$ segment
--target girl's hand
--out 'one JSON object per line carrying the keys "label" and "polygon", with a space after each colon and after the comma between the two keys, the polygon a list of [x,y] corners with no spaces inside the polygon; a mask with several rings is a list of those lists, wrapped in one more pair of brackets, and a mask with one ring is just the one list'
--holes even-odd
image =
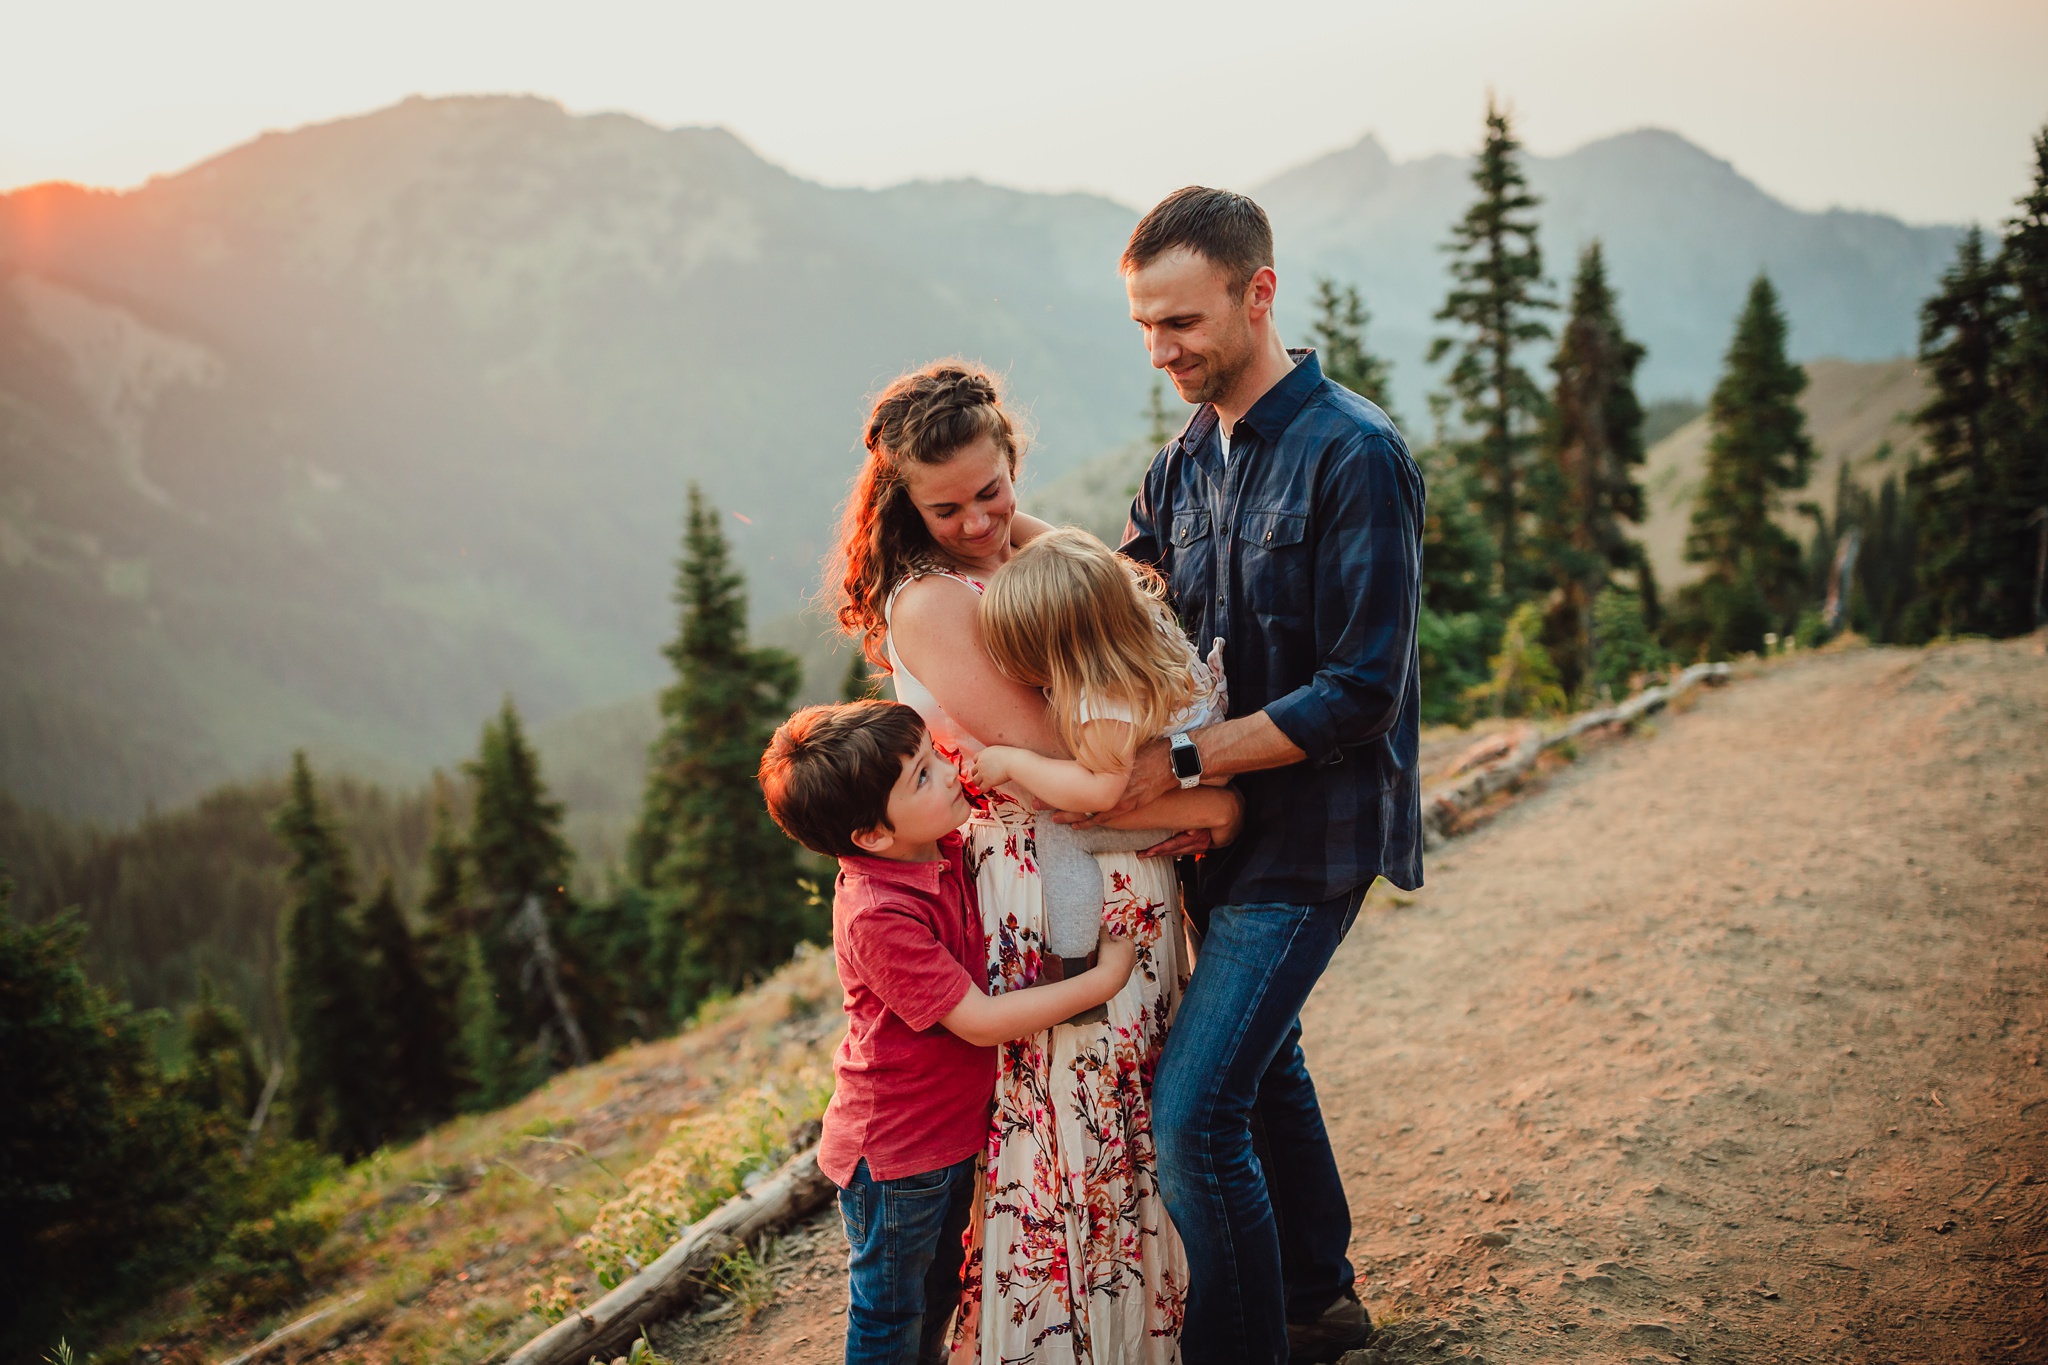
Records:
{"label": "girl's hand", "polygon": [[1116,982],[1115,989],[1120,990],[1135,967],[1137,958],[1135,946],[1131,940],[1113,936],[1105,926],[1098,938],[1097,969],[1105,971]]}
{"label": "girl's hand", "polygon": [[1013,776],[1010,749],[1005,746],[988,746],[968,760],[965,776],[971,785],[982,791],[989,791],[1001,786]]}

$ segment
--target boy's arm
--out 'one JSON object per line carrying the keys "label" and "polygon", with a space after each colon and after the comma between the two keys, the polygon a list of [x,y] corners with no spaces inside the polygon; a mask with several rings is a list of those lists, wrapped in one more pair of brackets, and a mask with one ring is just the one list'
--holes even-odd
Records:
{"label": "boy's arm", "polygon": [[1121,797],[1128,780],[1128,770],[1098,774],[1075,760],[1049,758],[1026,749],[991,745],[973,756],[966,773],[969,781],[984,790],[1015,782],[1041,803],[1054,808],[1081,811],[1100,811],[1115,805]]}
{"label": "boy's arm", "polygon": [[1122,989],[1136,962],[1135,946],[1127,940],[1112,937],[1105,931],[1100,940],[1097,965],[1074,977],[992,997],[971,988],[958,1005],[939,1022],[962,1039],[978,1046],[991,1046],[1038,1033],[1090,1007],[1106,1002]]}

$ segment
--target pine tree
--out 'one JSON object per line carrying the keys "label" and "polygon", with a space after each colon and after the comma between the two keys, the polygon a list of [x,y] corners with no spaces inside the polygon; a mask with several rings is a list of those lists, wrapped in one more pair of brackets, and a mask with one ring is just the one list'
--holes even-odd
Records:
{"label": "pine tree", "polygon": [[1519,597],[1532,577],[1523,557],[1522,531],[1528,500],[1523,481],[1548,407],[1543,391],[1516,355],[1524,345],[1550,337],[1550,330],[1537,314],[1556,305],[1541,293],[1544,283],[1534,210],[1540,202],[1527,188],[1507,112],[1488,99],[1486,139],[1470,178],[1480,194],[1444,248],[1453,254],[1453,288],[1435,318],[1462,329],[1462,337],[1445,335],[1433,340],[1427,357],[1433,363],[1455,348],[1458,354],[1446,381],[1462,421],[1474,434],[1454,448],[1483,491],[1484,516],[1500,557],[1499,580],[1508,599]]}
{"label": "pine tree", "polygon": [[2001,469],[2015,440],[2018,414],[2004,385],[2010,361],[2014,313],[2001,262],[1986,256],[1981,232],[1972,227],[1959,244],[1956,261],[1921,311],[1920,355],[1934,395],[1915,415],[1925,434],[1929,457],[1916,471],[1916,491],[1927,535],[1921,583],[1940,631],[1998,633],[2028,596],[2031,564],[2022,564],[2001,487]]}
{"label": "pine tree", "polygon": [[379,1076],[386,1137],[412,1133],[452,1113],[455,1081],[451,1048],[454,1040],[451,1017],[425,975],[413,937],[406,924],[388,874],[363,913],[362,931],[368,949],[372,1014],[381,1035],[383,1057]]}
{"label": "pine tree", "polygon": [[1164,402],[1164,384],[1162,380],[1155,378],[1151,387],[1144,416],[1147,426],[1146,443],[1156,451],[1164,446],[1173,436],[1176,430]]}
{"label": "pine tree", "polygon": [[474,785],[474,803],[467,849],[480,939],[503,1019],[525,1054],[529,1077],[537,1083],[563,1059],[554,1053],[558,1037],[569,1062],[580,1065],[591,1059],[571,976],[560,957],[561,925],[571,911],[567,888],[571,855],[561,831],[563,807],[548,796],[536,755],[526,739],[516,710],[508,697],[498,716],[484,727],[477,757],[464,766]]}
{"label": "pine tree", "polygon": [[1423,583],[1417,628],[1422,680],[1422,718],[1427,724],[1462,723],[1470,718],[1472,690],[1488,677],[1488,657],[1505,625],[1492,586],[1497,553],[1481,517],[1474,507],[1468,474],[1450,462],[1439,448],[1431,447],[1419,454],[1428,489],[1424,523]]}
{"label": "pine tree", "polygon": [[1539,515],[1532,548],[1556,594],[1546,630],[1565,692],[1576,695],[1592,673],[1596,645],[1593,605],[1616,571],[1633,567],[1643,559],[1640,546],[1628,536],[1625,524],[1643,519],[1643,493],[1632,472],[1646,457],[1641,437],[1643,410],[1633,390],[1633,375],[1646,352],[1622,330],[1605,273],[1601,245],[1596,239],[1582,252],[1569,314],[1552,367],[1556,381],[1534,484]]}
{"label": "pine tree", "polygon": [[[2008,542],[2025,591],[2005,594],[1993,630],[2006,634],[2048,623],[2048,127],[2034,137],[2034,180],[2008,224],[1997,262],[2011,292],[2012,322],[2011,343],[2001,368],[2000,386],[2016,413],[2011,439],[2000,444],[1996,474],[2001,522],[2013,531]],[[2002,583],[2015,578],[2009,569],[2000,569]]]}
{"label": "pine tree", "polygon": [[1769,279],[1761,274],[1753,284],[1708,408],[1712,428],[1703,480],[1694,506],[1686,547],[1687,560],[1705,565],[1705,578],[1688,589],[1690,604],[1704,624],[1707,649],[1716,656],[1761,649],[1765,632],[1788,627],[1796,616],[1803,577],[1799,544],[1772,520],[1779,493],[1805,486],[1814,454],[1797,400],[1807,383],[1804,371],[1785,357],[1786,326]]}
{"label": "pine tree", "polygon": [[147,1033],[148,1020],[89,981],[79,958],[86,927],[70,912],[39,924],[22,924],[9,907],[12,883],[0,873],[0,1059],[4,1059],[4,1100],[0,1100],[0,1276],[0,1359],[37,1360],[59,1330],[111,1301],[132,1300],[208,1254],[234,1157],[222,1139],[229,1125],[210,1120],[158,1067]]}
{"label": "pine tree", "polygon": [[445,1013],[451,1018],[458,986],[464,971],[465,935],[474,928],[465,900],[465,852],[456,831],[442,777],[437,771],[432,836],[426,859],[426,883],[420,905],[421,930],[416,939],[422,972]]}
{"label": "pine tree", "polygon": [[496,1109],[516,1097],[522,1089],[522,1074],[492,974],[476,931],[461,935],[461,970],[456,999],[457,1034],[456,1069],[460,1087],[460,1107],[475,1113]]}
{"label": "pine tree", "polygon": [[376,1147],[381,1125],[373,1078],[382,1061],[378,1054],[379,1031],[367,1008],[369,983],[363,946],[351,915],[354,897],[346,854],[317,794],[304,752],[295,752],[287,801],[274,818],[273,831],[288,851],[288,906],[285,924],[285,981],[286,1013],[295,1055],[294,1131],[353,1161]]}
{"label": "pine tree", "polygon": [[247,1029],[238,1012],[222,1000],[210,974],[200,972],[195,1001],[184,1013],[185,1063],[179,1082],[184,1095],[203,1112],[225,1117],[238,1134],[253,1112],[264,1087],[264,1077],[256,1059]]}
{"label": "pine tree", "polygon": [[822,936],[826,924],[799,887],[796,848],[769,819],[756,777],[759,757],[775,725],[787,714],[800,677],[796,660],[782,651],[747,647],[742,578],[731,566],[715,512],[693,485],[677,575],[678,635],[665,651],[677,677],[660,698],[665,730],[652,746],[641,819],[631,845],[632,870],[652,894],[657,966],[668,978],[672,1015],[680,1019],[709,991],[733,988],[781,963],[799,941]]}
{"label": "pine tree", "polygon": [[1323,376],[1374,402],[1392,415],[1390,367],[1387,361],[1369,350],[1364,336],[1371,317],[1355,285],[1338,286],[1329,276],[1318,276],[1315,280],[1315,319],[1308,330]]}

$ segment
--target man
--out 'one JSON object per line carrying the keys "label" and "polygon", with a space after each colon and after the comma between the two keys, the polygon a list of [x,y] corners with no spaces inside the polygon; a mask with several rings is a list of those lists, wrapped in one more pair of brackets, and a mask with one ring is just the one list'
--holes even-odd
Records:
{"label": "man", "polygon": [[[1181,1353],[1186,1364],[1330,1360],[1367,1342],[1372,1328],[1354,1289],[1348,1205],[1299,1042],[1299,1012],[1377,875],[1409,890],[1421,886],[1417,619],[1425,488],[1402,438],[1381,408],[1322,377],[1313,352],[1287,350],[1276,329],[1272,231],[1256,203],[1228,191],[1189,187],[1160,202],[1137,227],[1121,260],[1133,319],[1142,329],[1151,361],[1199,411],[1154,460],[1132,505],[1122,551],[1164,572],[1183,623],[1196,641],[1224,638],[1232,718],[1141,752],[1123,809],[1204,777],[1234,776],[1247,801],[1244,831],[1233,847],[1202,857],[1191,876],[1189,911],[1202,936],[1195,970],[1165,1048],[1152,1100],[1163,1195],[1188,1253],[1192,1277]],[[1194,834],[1160,846],[1163,853],[1196,847]]]}

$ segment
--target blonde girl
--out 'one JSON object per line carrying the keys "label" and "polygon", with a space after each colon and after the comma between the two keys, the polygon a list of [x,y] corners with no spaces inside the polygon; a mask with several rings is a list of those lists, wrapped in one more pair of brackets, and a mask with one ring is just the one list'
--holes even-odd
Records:
{"label": "blonde girl", "polygon": [[[1024,545],[991,577],[978,606],[981,631],[990,657],[1004,676],[1044,691],[1058,739],[1074,757],[1061,759],[1015,746],[991,745],[976,754],[967,775],[976,786],[1016,789],[1041,805],[1069,812],[1099,812],[1115,807],[1125,794],[1137,750],[1159,737],[1217,723],[1227,711],[1218,639],[1205,663],[1182,633],[1154,572],[1115,554],[1085,531],[1069,528],[1045,532]],[[1144,828],[1079,828],[1040,818],[1036,842],[1046,899],[1047,947],[1068,974],[1083,969],[1097,938],[1104,898],[1095,852],[1144,849],[1183,829],[1209,828],[1219,843],[1227,841],[1238,817],[1235,798],[1215,790],[1198,788],[1168,795],[1132,815]]]}

